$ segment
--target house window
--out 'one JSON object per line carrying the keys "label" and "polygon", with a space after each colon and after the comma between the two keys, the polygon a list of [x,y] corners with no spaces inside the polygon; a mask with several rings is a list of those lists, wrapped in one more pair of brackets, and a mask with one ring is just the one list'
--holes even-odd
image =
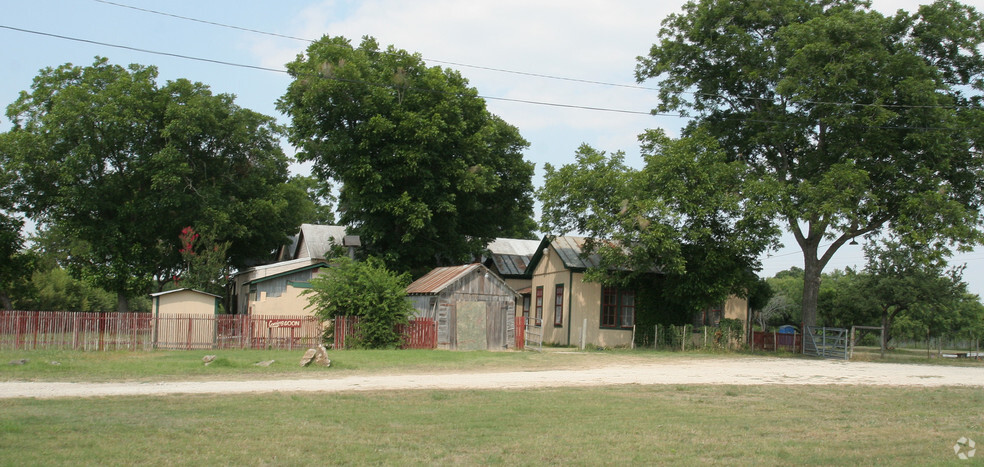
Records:
{"label": "house window", "polygon": [[564,284],[557,284],[555,290],[554,317],[554,326],[562,326],[563,320],[563,300]]}
{"label": "house window", "polygon": [[543,287],[539,285],[536,289],[536,296],[535,309],[534,326],[540,326],[542,322],[543,304]]}
{"label": "house window", "polygon": [[528,295],[523,295],[522,316],[528,320],[530,316],[531,304],[531,297],[527,294]]}
{"label": "house window", "polygon": [[611,328],[620,329],[632,328],[634,323],[635,309],[635,294],[633,290],[623,289],[615,287],[604,287],[602,297],[601,319],[600,324],[602,328]]}

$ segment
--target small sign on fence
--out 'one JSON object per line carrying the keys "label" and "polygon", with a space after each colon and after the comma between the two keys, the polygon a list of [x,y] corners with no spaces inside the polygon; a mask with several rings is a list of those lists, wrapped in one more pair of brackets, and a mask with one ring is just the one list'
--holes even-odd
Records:
{"label": "small sign on fence", "polygon": [[300,328],[302,325],[302,321],[298,319],[279,319],[275,320],[269,320],[267,325],[271,328]]}

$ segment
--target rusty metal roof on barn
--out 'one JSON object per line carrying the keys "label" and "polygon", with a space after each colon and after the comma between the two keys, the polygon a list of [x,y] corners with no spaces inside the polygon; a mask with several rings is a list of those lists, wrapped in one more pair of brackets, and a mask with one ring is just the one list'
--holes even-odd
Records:
{"label": "rusty metal roof on barn", "polygon": [[520,276],[524,275],[526,269],[538,249],[540,242],[539,240],[533,240],[502,238],[497,238],[488,245],[487,249],[498,273],[504,276]]}
{"label": "rusty metal roof on barn", "polygon": [[468,265],[448,267],[442,267],[436,268],[409,285],[406,290],[408,294],[435,294],[440,292],[459,279],[478,269],[480,269],[490,272],[486,267],[479,263],[466,264]]}

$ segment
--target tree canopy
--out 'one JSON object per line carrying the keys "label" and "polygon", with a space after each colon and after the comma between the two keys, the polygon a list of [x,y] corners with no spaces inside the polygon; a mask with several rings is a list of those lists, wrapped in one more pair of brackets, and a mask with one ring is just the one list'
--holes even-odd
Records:
{"label": "tree canopy", "polygon": [[978,11],[949,0],[885,17],[861,0],[701,0],[686,3],[682,13],[668,16],[649,54],[638,59],[637,80],[658,79],[660,101],[654,112],[680,112],[693,118],[684,133],[709,132],[733,161],[747,162],[754,179],[768,183],[771,202],[764,203],[794,236],[804,256],[803,322],[815,324],[820,273],[840,246],[858,236],[894,232],[905,242],[947,249],[980,242],[984,158],[980,157],[984,118],[981,103],[984,27]]}
{"label": "tree canopy", "polygon": [[290,141],[299,148],[298,159],[313,162],[313,171],[320,179],[338,181],[340,221],[361,236],[366,254],[381,256],[394,268],[422,273],[437,265],[458,263],[481,251],[491,239],[502,236],[529,238],[533,232],[532,164],[523,159],[522,152],[528,145],[515,128],[487,111],[484,101],[457,71],[426,66],[420,56],[391,46],[382,51],[374,39],[365,37],[356,49],[346,38],[325,36],[286,67],[294,79],[277,107],[291,117]]}
{"label": "tree canopy", "polygon": [[575,162],[558,168],[547,164],[544,187],[537,193],[543,205],[542,225],[546,229],[557,233],[576,232],[591,237],[588,249],[602,258],[600,266],[588,273],[590,278],[605,281],[627,280],[639,275],[657,272],[662,276],[661,299],[694,310],[722,301],[730,294],[745,296],[755,286],[758,258],[777,230],[756,200],[756,181],[747,179],[748,169],[743,161],[727,161],[726,154],[707,134],[697,133],[675,141],[660,131],[651,131],[641,136],[645,167],[638,170],[625,166],[621,152],[609,156],[584,144],[577,152]]}
{"label": "tree canopy", "polygon": [[228,263],[241,268],[253,259],[267,257],[300,223],[288,200],[307,200],[302,192],[291,197],[290,190],[300,190],[287,184],[287,160],[278,143],[279,128],[272,118],[236,106],[232,95],[212,93],[206,85],[181,79],[157,85],[157,68],[137,65],[118,66],[98,57],[90,67],[67,65],[41,70],[30,88],[6,109],[13,126],[1,141],[0,151],[17,174],[18,207],[61,242],[70,269],[119,296],[119,310],[125,310],[127,298],[147,293],[182,270],[179,235],[184,227],[208,228],[219,244],[229,243]]}

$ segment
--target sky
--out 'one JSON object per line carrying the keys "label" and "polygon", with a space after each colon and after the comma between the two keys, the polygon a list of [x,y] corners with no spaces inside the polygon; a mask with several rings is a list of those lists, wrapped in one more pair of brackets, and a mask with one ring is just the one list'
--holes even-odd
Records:
{"label": "sky", "polygon": [[[517,128],[531,144],[524,156],[536,165],[535,186],[541,186],[544,163],[559,166],[573,162],[576,148],[585,143],[606,152],[624,151],[629,165],[641,166],[637,136],[647,129],[661,128],[674,137],[686,122],[680,118],[648,115],[657,102],[655,82],[635,83],[636,57],[646,54],[657,38],[661,22],[668,14],[679,12],[684,1],[573,0],[557,1],[515,0],[391,0],[341,1],[172,0],[165,2],[126,0],[0,0],[0,43],[0,104],[4,109],[29,87],[40,69],[64,64],[89,65],[97,55],[121,65],[136,63],[158,67],[160,83],[179,78],[202,82],[218,93],[234,94],[238,105],[274,117],[286,125],[289,120],[274,107],[291,81],[283,66],[305,50],[310,41],[326,35],[347,37],[357,44],[362,36],[374,36],[380,43],[419,53],[428,64],[458,69],[486,100],[489,110]],[[803,263],[802,254],[790,235],[783,238],[784,247],[763,256],[763,278]],[[964,276],[971,292],[984,296],[984,247],[953,257],[952,265],[967,264]],[[861,248],[846,246],[835,254],[825,271],[865,265]],[[873,7],[885,13],[915,9],[919,0],[874,0]],[[292,172],[306,174],[310,168],[295,163]],[[1,116],[0,132],[11,128],[8,118]],[[984,0],[964,2],[984,11]],[[295,151],[284,142],[288,155]]]}

